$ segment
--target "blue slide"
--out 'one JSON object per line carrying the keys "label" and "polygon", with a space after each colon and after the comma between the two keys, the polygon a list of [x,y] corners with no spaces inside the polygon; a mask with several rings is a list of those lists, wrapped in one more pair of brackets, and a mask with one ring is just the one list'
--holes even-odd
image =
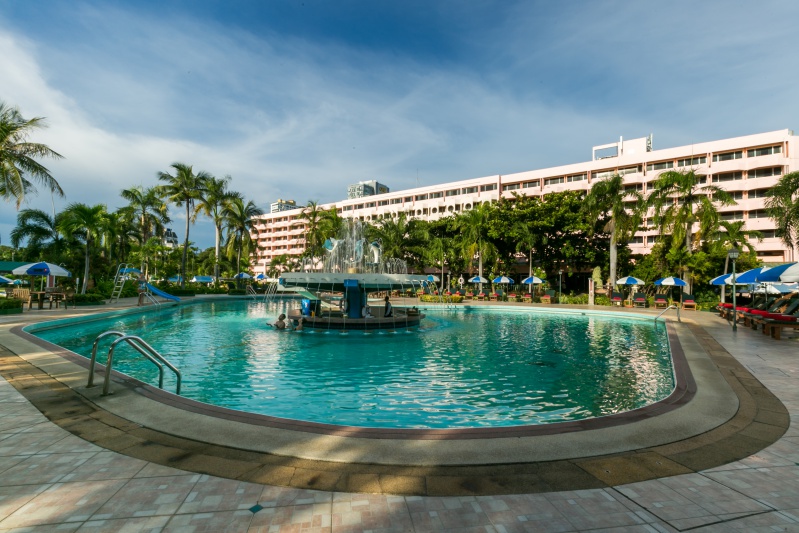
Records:
{"label": "blue slide", "polygon": [[175,301],[176,302],[180,302],[180,298],[169,294],[164,292],[148,283],[146,285],[149,290],[154,294],[166,299]]}

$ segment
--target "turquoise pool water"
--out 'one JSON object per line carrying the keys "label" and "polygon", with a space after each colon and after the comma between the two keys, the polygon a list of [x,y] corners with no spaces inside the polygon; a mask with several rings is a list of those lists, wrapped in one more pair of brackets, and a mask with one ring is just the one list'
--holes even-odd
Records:
{"label": "turquoise pool water", "polygon": [[[668,397],[675,385],[664,324],[641,320],[596,315],[489,309],[429,311],[419,330],[390,333],[278,331],[267,326],[286,305],[237,300],[174,307],[155,312],[122,316],[32,332],[38,336],[89,358],[95,337],[111,329],[142,337],[181,370],[183,378],[182,396],[223,407],[298,420],[363,427],[428,428],[494,427],[552,423],[601,416],[635,409]],[[127,346],[116,350],[114,368],[156,386],[158,371]],[[102,344],[98,361],[104,364],[110,339]],[[164,389],[175,391],[174,379],[167,371]]]}

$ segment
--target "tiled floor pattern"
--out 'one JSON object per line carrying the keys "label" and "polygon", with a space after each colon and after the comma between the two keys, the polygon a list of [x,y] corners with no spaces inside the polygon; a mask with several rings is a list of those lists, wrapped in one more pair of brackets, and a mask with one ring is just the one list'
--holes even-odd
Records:
{"label": "tiled floor pattern", "polygon": [[[0,379],[0,531],[41,532],[60,531],[103,532],[164,531],[197,532],[236,531],[273,532],[353,532],[456,531],[461,532],[606,531],[611,532],[716,531],[799,531],[799,431],[793,427],[774,445],[743,460],[706,471],[601,489],[518,495],[462,497],[393,496],[314,491],[261,485],[186,472],[110,452],[86,442],[49,422],[8,383]],[[706,330],[782,400],[794,418],[799,417],[799,338],[773,341],[747,329],[732,337],[726,324],[709,316],[700,317]]]}

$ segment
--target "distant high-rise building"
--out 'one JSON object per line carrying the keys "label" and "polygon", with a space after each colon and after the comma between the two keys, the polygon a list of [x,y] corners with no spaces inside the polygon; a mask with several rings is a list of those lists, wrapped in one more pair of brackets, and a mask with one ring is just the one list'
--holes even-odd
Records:
{"label": "distant high-rise building", "polygon": [[280,199],[276,202],[273,202],[270,207],[270,213],[293,210],[299,208],[294,200],[286,200]]}
{"label": "distant high-rise building", "polygon": [[176,233],[170,228],[166,228],[164,232],[163,239],[163,243],[165,247],[172,248],[176,248],[178,245],[178,237]]}
{"label": "distant high-rise building", "polygon": [[374,180],[368,180],[367,181],[363,181],[348,186],[348,198],[350,199],[382,194],[390,192],[389,187]]}

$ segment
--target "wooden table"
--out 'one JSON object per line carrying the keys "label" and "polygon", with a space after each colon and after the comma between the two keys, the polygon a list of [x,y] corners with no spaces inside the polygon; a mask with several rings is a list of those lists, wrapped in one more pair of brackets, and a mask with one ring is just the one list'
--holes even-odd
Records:
{"label": "wooden table", "polygon": [[47,293],[44,291],[31,291],[31,296],[32,298],[36,298],[38,303],[38,309],[43,309],[44,298]]}

